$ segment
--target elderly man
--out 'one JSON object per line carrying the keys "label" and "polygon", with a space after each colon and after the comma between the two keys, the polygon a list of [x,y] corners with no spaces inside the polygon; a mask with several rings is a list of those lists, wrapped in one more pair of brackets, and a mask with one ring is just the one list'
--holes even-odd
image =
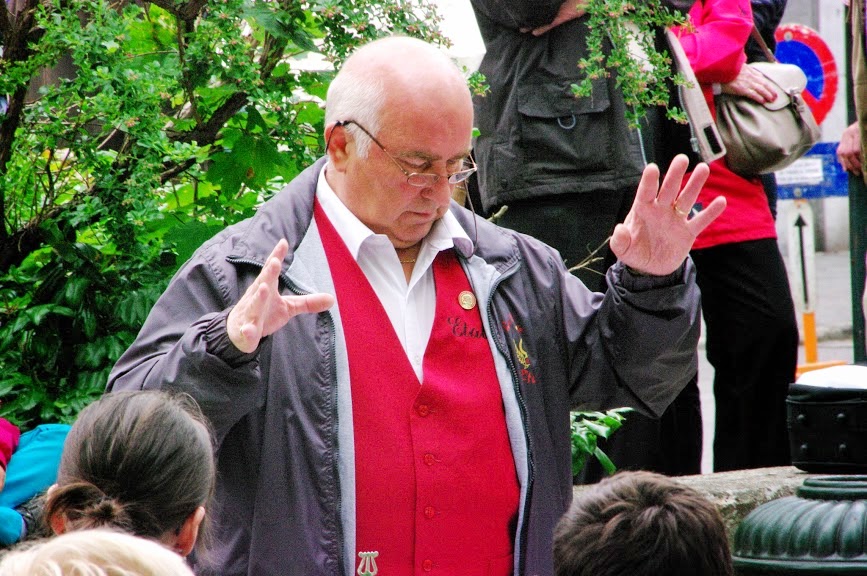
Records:
{"label": "elderly man", "polygon": [[430,573],[464,575],[552,574],[552,531],[571,499],[569,409],[630,405],[657,416],[695,371],[700,300],[687,254],[696,235],[724,209],[724,199],[686,219],[708,169],[702,165],[681,191],[686,159],[678,158],[660,188],[656,167],[646,169],[632,212],[610,241],[621,260],[608,272],[610,287],[606,295],[591,293],[566,270],[558,254],[538,241],[494,226],[450,202],[452,191],[475,170],[469,152],[473,122],[472,100],[463,77],[449,59],[431,45],[407,38],[389,38],[365,46],[348,59],[328,90],[325,134],[328,157],[316,162],[247,220],[210,239],[179,271],[111,375],[108,389],[173,388],[194,395],[213,424],[219,445],[215,551],[210,564],[199,562],[199,574],[405,575]]}

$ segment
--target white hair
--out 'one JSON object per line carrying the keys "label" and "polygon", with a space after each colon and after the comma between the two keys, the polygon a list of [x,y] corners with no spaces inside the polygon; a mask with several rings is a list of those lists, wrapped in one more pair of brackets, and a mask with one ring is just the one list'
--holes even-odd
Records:
{"label": "white hair", "polygon": [[34,543],[10,552],[0,560],[0,576],[193,576],[193,573],[182,557],[157,542],[128,534],[102,529],[73,531]]}
{"label": "white hair", "polygon": [[[469,102],[469,90],[463,76],[453,61],[437,47],[416,38],[393,36],[374,41],[361,47],[348,58],[330,85],[327,93],[325,121],[326,125],[341,121],[354,121],[375,137],[382,127],[382,119],[390,92],[395,92],[399,95],[408,95],[423,88],[426,82],[433,82],[441,88],[458,86],[465,92]],[[356,141],[356,153],[363,158],[367,156],[371,142],[356,125],[349,124],[346,128]]]}
{"label": "white hair", "polygon": [[[326,126],[332,122],[353,120],[375,135],[381,127],[381,115],[386,99],[385,88],[382,80],[370,74],[357,73],[358,68],[350,68],[337,74],[327,91],[325,120]],[[352,135],[356,142],[356,151],[359,157],[366,159],[371,141],[358,126],[351,124],[344,128]]]}

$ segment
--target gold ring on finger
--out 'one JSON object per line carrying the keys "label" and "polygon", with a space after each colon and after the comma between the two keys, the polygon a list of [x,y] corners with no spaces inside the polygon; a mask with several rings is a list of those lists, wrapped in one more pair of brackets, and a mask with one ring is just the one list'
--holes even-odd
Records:
{"label": "gold ring on finger", "polygon": [[679,209],[676,203],[673,203],[672,206],[673,210],[679,215],[685,217],[689,215],[689,213],[690,212]]}

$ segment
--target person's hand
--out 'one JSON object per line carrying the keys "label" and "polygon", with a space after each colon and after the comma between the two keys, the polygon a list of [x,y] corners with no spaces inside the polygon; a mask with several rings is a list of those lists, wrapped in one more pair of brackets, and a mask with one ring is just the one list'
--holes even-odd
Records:
{"label": "person's hand", "polygon": [[524,33],[529,32],[536,37],[544,34],[548,31],[566,22],[580,17],[584,15],[586,6],[588,0],[566,0],[561,6],[554,20],[548,24],[534,29],[526,28],[520,30]]}
{"label": "person's hand", "polygon": [[680,187],[689,163],[687,157],[681,154],[674,158],[661,186],[659,186],[659,168],[654,164],[649,164],[644,170],[633,205],[624,222],[616,226],[610,241],[610,248],[623,264],[640,273],[651,275],[668,275],[675,271],[682,263],[688,254],[697,235],[722,213],[726,204],[725,197],[718,197],[702,210],[689,218],[689,214],[709,173],[709,167],[703,163],[698,164],[681,191]]}
{"label": "person's hand", "polygon": [[0,466],[0,491],[1,493],[5,485],[6,474],[6,470],[4,467]]}
{"label": "person's hand", "polygon": [[317,313],[328,309],[336,302],[332,295],[323,293],[306,295],[281,295],[279,291],[279,278],[282,262],[288,252],[288,242],[282,238],[271,253],[258,277],[249,287],[227,317],[227,328],[229,339],[242,352],[249,353],[256,350],[261,339],[273,333],[282,327],[294,316],[304,313]]}
{"label": "person's hand", "polygon": [[843,132],[838,146],[836,150],[836,156],[843,169],[855,175],[861,175],[862,171],[862,162],[861,139],[859,124],[856,122],[847,127]]}
{"label": "person's hand", "polygon": [[732,94],[747,97],[759,103],[771,102],[776,99],[776,93],[773,88],[773,84],[762,74],[749,65],[744,64],[741,68],[736,78],[728,83],[721,84],[721,93]]}

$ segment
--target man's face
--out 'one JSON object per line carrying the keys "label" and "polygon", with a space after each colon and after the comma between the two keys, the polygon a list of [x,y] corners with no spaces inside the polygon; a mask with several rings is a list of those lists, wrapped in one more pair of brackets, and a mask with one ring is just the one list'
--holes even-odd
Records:
{"label": "man's face", "polygon": [[[466,106],[453,107],[441,115],[432,110],[413,112],[405,109],[385,113],[378,133],[374,135],[387,152],[374,142],[370,142],[367,158],[359,158],[351,145],[352,158],[346,176],[346,193],[341,195],[341,199],[356,216],[375,233],[386,234],[396,248],[408,248],[420,242],[429,232],[434,222],[443,216],[448,208],[455,185],[448,183],[448,175],[463,169],[468,156],[472,125],[472,106],[468,102]],[[432,185],[419,187],[408,184],[405,172],[412,173],[427,173],[440,175],[438,181]]]}

